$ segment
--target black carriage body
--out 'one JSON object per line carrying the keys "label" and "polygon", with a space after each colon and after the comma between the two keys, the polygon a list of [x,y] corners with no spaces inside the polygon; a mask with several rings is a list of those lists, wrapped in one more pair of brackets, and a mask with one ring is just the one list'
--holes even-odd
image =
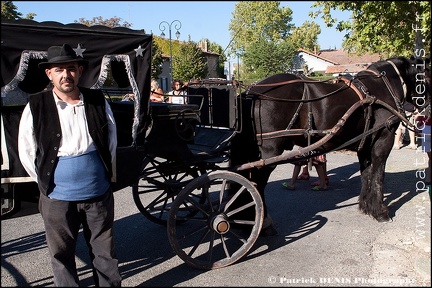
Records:
{"label": "black carriage body", "polygon": [[210,79],[206,79],[195,82],[190,82],[187,89],[186,104],[156,103],[150,103],[151,127],[146,138],[146,152],[155,156],[174,161],[195,161],[195,157],[199,154],[206,153],[208,157],[216,156],[220,156],[219,145],[237,131],[238,120],[238,114],[236,104],[236,89],[230,81],[223,80],[216,82]]}
{"label": "black carriage body", "polygon": [[119,89],[126,89],[132,92],[135,97],[131,108],[132,112],[123,114],[112,107],[117,122],[128,127],[118,127],[118,144],[117,178],[122,183],[118,183],[119,187],[128,185],[130,181],[127,170],[131,164],[127,159],[132,150],[128,148],[144,144],[149,107],[150,81],[151,75],[152,35],[145,34],[143,30],[134,30],[122,27],[110,28],[103,26],[87,26],[75,23],[69,24],[63,24],[56,22],[38,22],[24,19],[16,21],[1,21],[1,119],[2,167],[1,172],[2,194],[2,208],[4,196],[13,184],[19,183],[34,182],[27,174],[19,161],[17,147],[18,126],[22,111],[28,100],[28,95],[41,91],[46,88],[49,83],[44,71],[38,68],[38,64],[46,60],[48,47],[65,43],[70,44],[78,54],[89,62],[80,80],[79,86],[95,89],[101,89],[105,87],[107,78],[111,77]]}
{"label": "black carriage body", "polygon": [[231,141],[238,131],[237,88],[231,81],[221,80],[205,79],[203,80],[189,82],[186,99],[186,104],[158,103],[150,103],[151,122],[145,145],[146,156],[140,179],[137,184],[132,186],[132,193],[136,204],[141,213],[150,220],[159,224],[166,224],[168,213],[175,197],[185,186],[198,176],[221,168],[223,163],[224,170],[229,167]]}

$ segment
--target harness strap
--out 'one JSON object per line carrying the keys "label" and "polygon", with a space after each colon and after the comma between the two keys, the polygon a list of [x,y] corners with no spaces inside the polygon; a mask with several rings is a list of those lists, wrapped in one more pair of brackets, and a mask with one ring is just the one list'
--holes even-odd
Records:
{"label": "harness strap", "polygon": [[281,86],[286,84],[297,83],[315,83],[324,82],[328,82],[328,80],[321,81],[315,80],[296,79],[291,79],[293,80],[289,80],[281,82],[264,84],[252,84],[249,86],[254,87],[272,87]]}
{"label": "harness strap", "polygon": [[390,63],[399,77],[404,95],[403,96],[403,100],[401,101],[396,97],[395,93],[391,84],[386,76],[385,72],[380,73],[383,75],[383,80],[392,96],[395,102],[395,104],[399,111],[398,115],[402,115],[402,117],[399,116],[407,126],[403,125],[409,129],[411,128],[415,129],[414,124],[413,124],[406,119],[407,117],[403,108],[403,104],[406,98],[407,94],[407,86],[402,77],[399,71],[399,70],[393,62],[389,60],[385,61],[389,63]]}
{"label": "harness strap", "polygon": [[[345,77],[341,77],[340,79],[348,86],[355,91],[357,95],[358,95],[360,99],[364,99],[364,94],[354,85],[350,85],[353,83],[353,79],[355,78],[348,79]],[[362,84],[361,81],[360,83]],[[356,77],[355,79],[357,79]]]}
{"label": "harness strap", "polygon": [[405,100],[407,92],[406,84],[403,80],[399,71],[393,62],[389,60],[385,61],[389,63],[390,63],[395,70],[400,79],[404,95],[403,96],[403,100],[401,101],[397,98],[391,84],[390,84],[385,71],[381,71],[383,72],[379,73],[376,71],[368,69],[366,70],[373,73],[379,77],[384,79],[383,80],[383,81],[394,100],[396,106],[400,112],[404,113],[403,104]]}
{"label": "harness strap", "polygon": [[[352,77],[349,80],[346,76],[342,76],[341,78],[345,83],[347,85],[356,92],[357,96],[358,95],[361,101],[363,99],[366,97],[370,97],[369,91],[368,91],[366,87],[358,78]],[[367,137],[365,132],[369,130],[371,122],[372,114],[372,109],[371,104],[373,103],[370,103],[367,108],[366,122],[364,128],[364,133],[359,145],[359,150],[362,150]],[[350,85],[353,84],[355,85]]]}
{"label": "harness strap", "polygon": [[380,130],[385,127],[389,128],[392,125],[398,121],[398,120],[395,115],[391,115],[386,122],[384,122],[378,126],[375,127],[367,131],[363,134],[359,135],[358,136],[331,150],[327,152],[323,152],[322,154],[328,153],[334,151],[340,150],[354,143],[364,136],[368,136]]}
{"label": "harness strap", "polygon": [[322,138],[316,142],[306,147],[295,150],[290,151],[284,154],[266,159],[262,159],[252,162],[247,163],[233,167],[231,171],[239,171],[258,167],[259,168],[268,165],[273,164],[304,154],[306,154],[318,148],[331,139],[343,126],[349,116],[359,107],[369,101],[368,99],[360,100],[353,104],[332,129],[330,129],[330,132]]}
{"label": "harness strap", "polygon": [[269,132],[265,132],[260,134],[262,140],[267,140],[288,136],[298,136],[307,135],[310,133],[314,135],[315,134],[320,134],[325,135],[330,133],[329,130],[321,130],[301,129],[291,129],[289,130],[282,130]]}
{"label": "harness strap", "polygon": [[[363,136],[368,136],[384,128],[385,127],[389,128],[395,123],[398,121],[396,115],[391,115],[386,122],[384,122],[378,126],[375,127],[359,135],[337,147],[327,151],[314,151],[314,154],[310,153],[309,155],[305,154],[302,154],[293,158],[286,158],[279,161],[278,164],[287,163],[292,163],[296,161],[303,160],[317,156],[340,150],[354,143],[363,138],[365,137]],[[264,167],[265,163],[263,163]]]}
{"label": "harness strap", "polygon": [[371,121],[372,117],[372,108],[371,103],[370,103],[367,108],[366,122],[364,127],[363,136],[361,140],[359,145],[358,150],[362,150],[364,146],[367,137],[367,133],[366,133],[370,128]]}
{"label": "harness strap", "polygon": [[404,94],[404,99],[406,98],[407,94],[407,86],[400,73],[398,69],[394,63],[392,61],[388,60],[386,61],[389,62],[395,70],[397,74],[398,75],[401,82],[402,87]]}
{"label": "harness strap", "polygon": [[[380,100],[376,99],[372,97],[368,97],[367,99],[360,100],[353,104],[350,108],[345,114],[339,121],[337,125],[331,129],[323,130],[311,130],[311,132],[318,134],[329,134],[336,133],[340,127],[336,127],[341,123],[345,123],[346,120],[356,109],[365,104],[369,104],[376,103],[382,106],[394,114],[394,116],[401,120],[401,121],[405,123],[410,123],[403,115],[388,104]],[[272,139],[292,135],[296,136],[303,135],[307,133],[307,129],[293,129],[289,130],[284,130],[262,133],[260,135],[261,139],[264,140]],[[369,135],[371,130],[369,130],[355,138],[357,142],[357,140],[361,139],[364,135]],[[398,120],[393,121],[388,123],[383,124],[378,130],[385,126],[389,127]],[[377,131],[377,128],[373,128],[372,130]]]}

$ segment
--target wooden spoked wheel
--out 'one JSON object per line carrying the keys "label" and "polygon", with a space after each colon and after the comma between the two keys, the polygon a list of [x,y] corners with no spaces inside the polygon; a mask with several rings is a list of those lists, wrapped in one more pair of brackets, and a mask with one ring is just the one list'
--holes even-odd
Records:
{"label": "wooden spoked wheel", "polygon": [[[178,195],[174,201],[169,212],[167,227],[170,244],[177,255],[189,265],[199,269],[215,269],[225,267],[237,261],[245,255],[253,245],[259,235],[263,221],[263,205],[262,200],[256,188],[247,179],[240,175],[229,171],[216,171],[202,175],[187,185]],[[201,202],[196,200],[199,193]]]}
{"label": "wooden spoked wheel", "polygon": [[[171,208],[172,203],[179,193],[187,184],[200,175],[207,173],[211,167],[206,163],[199,163],[199,165],[188,165],[177,162],[157,158],[146,157],[146,163],[141,176],[137,183],[132,186],[132,192],[134,201],[139,211],[152,222],[163,225],[167,224],[168,213]],[[198,202],[203,201],[198,198]]]}

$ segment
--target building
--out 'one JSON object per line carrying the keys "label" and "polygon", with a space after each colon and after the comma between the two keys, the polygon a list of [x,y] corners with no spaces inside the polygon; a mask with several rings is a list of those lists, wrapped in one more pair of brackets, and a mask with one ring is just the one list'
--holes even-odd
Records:
{"label": "building", "polygon": [[[348,73],[354,75],[374,62],[381,60],[381,56],[379,54],[367,55],[350,55],[342,49],[333,50],[333,49],[310,52],[310,51],[303,49],[298,49],[294,58],[294,65],[293,70],[297,72],[318,72],[324,74],[331,74],[335,77],[341,73]],[[306,66],[308,71],[305,71]]]}

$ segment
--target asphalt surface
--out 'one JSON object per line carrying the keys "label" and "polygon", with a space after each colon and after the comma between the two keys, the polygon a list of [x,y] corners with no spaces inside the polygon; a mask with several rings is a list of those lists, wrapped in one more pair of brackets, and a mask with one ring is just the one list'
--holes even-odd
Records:
{"label": "asphalt surface", "polygon": [[[431,256],[430,252],[431,234],[430,223],[431,217],[430,194],[421,189],[420,170],[426,167],[425,160],[426,154],[406,148],[391,151],[386,168],[385,191],[385,201],[389,206],[393,222],[379,223],[370,217],[359,212],[357,202],[360,189],[360,179],[356,155],[348,152],[332,152],[327,155],[330,191],[311,191],[310,182],[317,179],[315,170],[311,171],[311,180],[297,182],[297,189],[293,191],[283,189],[281,183],[291,177],[293,165],[289,164],[279,165],[273,173],[266,189],[268,208],[279,234],[271,237],[259,237],[247,255],[237,262],[225,268],[207,271],[194,269],[183,262],[173,251],[168,240],[166,228],[150,221],[140,214],[133,201],[130,187],[115,192],[116,210],[115,237],[124,287],[139,286],[163,287],[246,286],[268,286],[272,287],[321,286],[393,286],[430,287]],[[23,209],[11,218],[1,220],[1,287],[53,286],[51,268],[47,251],[42,220],[37,211],[36,203],[23,203]],[[77,249],[77,262],[81,286],[93,286],[87,251],[81,236]]]}

